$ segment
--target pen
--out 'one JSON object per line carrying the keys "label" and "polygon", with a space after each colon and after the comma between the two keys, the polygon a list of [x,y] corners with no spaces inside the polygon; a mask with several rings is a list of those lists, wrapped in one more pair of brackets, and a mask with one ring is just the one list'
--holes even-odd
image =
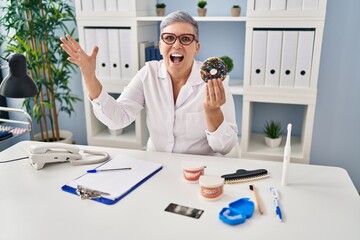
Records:
{"label": "pen", "polygon": [[106,169],[95,169],[87,170],[87,173],[94,173],[106,171],[110,171],[123,170],[130,170],[132,169],[128,167],[126,168],[122,168]]}
{"label": "pen", "polygon": [[280,222],[281,220],[282,222],[282,215],[280,207],[278,203],[279,197],[277,190],[273,187],[270,187],[270,191],[271,191],[274,197],[274,200],[275,212]]}

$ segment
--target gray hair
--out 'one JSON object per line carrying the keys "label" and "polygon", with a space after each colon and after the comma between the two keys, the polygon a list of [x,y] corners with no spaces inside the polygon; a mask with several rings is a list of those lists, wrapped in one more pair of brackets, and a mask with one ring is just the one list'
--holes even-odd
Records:
{"label": "gray hair", "polygon": [[163,19],[160,25],[160,34],[162,33],[164,28],[174,23],[181,22],[183,22],[188,23],[192,25],[195,33],[195,38],[198,42],[199,40],[199,32],[198,25],[196,21],[191,15],[184,11],[176,11],[167,15],[164,20]]}

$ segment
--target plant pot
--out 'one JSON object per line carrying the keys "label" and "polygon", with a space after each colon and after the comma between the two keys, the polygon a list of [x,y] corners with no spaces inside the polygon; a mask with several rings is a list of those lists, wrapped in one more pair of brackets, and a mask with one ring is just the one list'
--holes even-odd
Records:
{"label": "plant pot", "polygon": [[231,8],[231,14],[233,17],[237,17],[240,16],[241,8]]}
{"label": "plant pot", "polygon": [[118,136],[122,134],[123,132],[123,128],[119,129],[109,129],[109,133],[113,136]]}
{"label": "plant pot", "polygon": [[265,136],[264,139],[265,137],[265,141],[266,145],[272,148],[279,147],[281,143],[282,137],[276,138],[275,139],[271,138]]}
{"label": "plant pot", "polygon": [[165,14],[165,8],[156,8],[156,12],[157,16],[164,16]]}
{"label": "plant pot", "polygon": [[197,9],[198,13],[198,16],[206,16],[207,9],[205,8],[199,8]]}
{"label": "plant pot", "polygon": [[[52,131],[48,131],[49,139],[51,140],[48,142],[58,142],[71,144],[73,143],[72,136],[73,136],[72,132],[65,130],[60,130],[60,140],[58,141],[55,140],[51,141],[53,138]],[[41,134],[39,133],[35,135],[34,138],[35,141],[42,141]],[[44,134],[43,132],[44,136],[45,136],[45,131]]]}

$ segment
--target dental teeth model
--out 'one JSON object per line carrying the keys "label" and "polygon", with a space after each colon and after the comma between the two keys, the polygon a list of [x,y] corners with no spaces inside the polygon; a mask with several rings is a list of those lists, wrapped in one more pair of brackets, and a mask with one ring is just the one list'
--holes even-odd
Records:
{"label": "dental teeth model", "polygon": [[199,181],[199,177],[202,175],[204,175],[204,167],[205,169],[204,163],[200,162],[197,162],[186,161],[182,162],[183,173],[184,179],[188,181],[189,182],[196,183]]}

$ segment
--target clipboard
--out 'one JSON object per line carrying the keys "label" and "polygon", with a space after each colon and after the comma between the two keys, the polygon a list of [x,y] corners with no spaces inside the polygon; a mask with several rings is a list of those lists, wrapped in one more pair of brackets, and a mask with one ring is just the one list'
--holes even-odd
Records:
{"label": "clipboard", "polygon": [[117,155],[116,157],[104,163],[95,169],[98,170],[124,168],[131,168],[131,170],[107,171],[92,173],[86,173],[62,186],[63,191],[78,195],[79,187],[100,193],[99,197],[92,198],[92,200],[105,204],[110,205],[114,204],[141,185],[143,183],[153,176],[162,169],[162,164],[143,160],[141,160],[124,155]]}

